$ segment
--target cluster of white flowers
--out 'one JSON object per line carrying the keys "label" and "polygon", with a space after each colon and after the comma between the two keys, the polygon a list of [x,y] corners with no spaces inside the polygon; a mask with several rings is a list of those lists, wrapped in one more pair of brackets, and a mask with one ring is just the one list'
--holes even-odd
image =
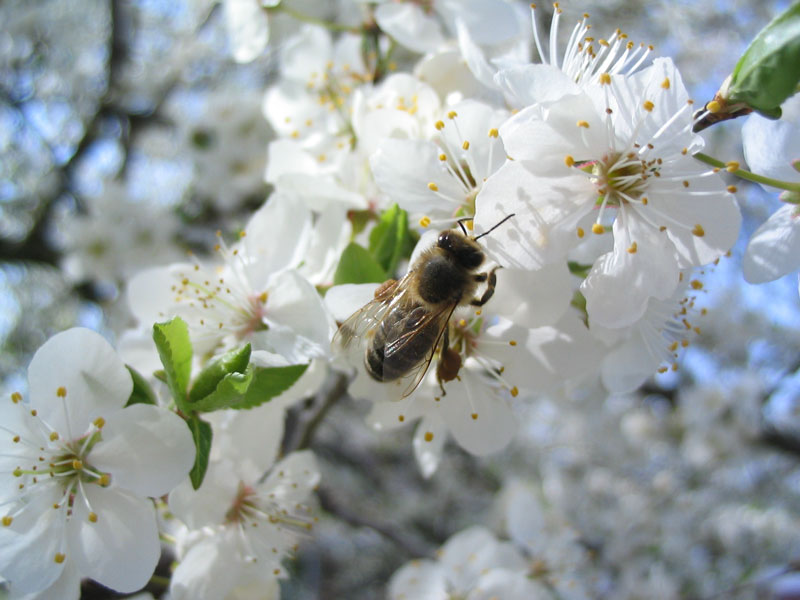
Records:
{"label": "cluster of white flowers", "polygon": [[[157,567],[159,527],[175,544],[169,598],[279,598],[286,560],[317,527],[312,495],[324,476],[308,442],[289,430],[301,399],[323,398],[331,381],[347,379],[349,396],[368,402],[366,425],[378,432],[414,426],[412,449],[419,473],[428,480],[442,467],[449,439],[474,457],[491,455],[511,445],[536,454],[523,469],[507,472],[496,505],[496,533],[477,525],[452,536],[435,556],[401,566],[388,583],[389,599],[662,597],[711,595],[753,573],[800,557],[798,521],[790,503],[769,504],[769,492],[758,489],[773,467],[797,477],[794,466],[751,451],[760,423],[759,385],[724,391],[698,387],[679,395],[675,412],[641,403],[634,394],[650,378],[668,377],[703,326],[704,273],[735,246],[743,218],[725,171],[696,159],[706,142],[694,129],[697,112],[675,64],[617,30],[596,38],[585,14],[560,45],[561,9],[556,2],[548,40],[537,27],[537,10],[509,0],[343,1],[334,6],[296,0],[225,0],[223,16],[233,59],[244,64],[270,53],[279,61],[263,97],[214,94],[192,112],[196,98],[179,98],[167,111],[191,162],[191,193],[230,214],[269,189],[268,197],[237,233],[219,231],[213,255],[176,259],[174,239],[180,228],[169,208],[159,207],[155,219],[127,201],[117,182],[60,229],[65,270],[72,279],[123,282],[128,310],[117,353],[97,334],[76,328],[50,338],[29,365],[29,401],[17,392],[0,408],[0,574],[14,598],[77,598],[84,576],[125,594],[143,588]],[[439,330],[399,385],[379,380],[366,366],[383,323],[375,317],[352,347],[337,340],[337,326],[380,302],[388,280],[412,272],[442,246],[441,231],[460,228],[486,254],[468,274],[475,279],[447,308]],[[744,261],[744,276],[752,282],[771,280],[798,268],[797,195],[753,234]],[[776,179],[798,179],[789,159],[800,153],[794,109],[788,105],[784,122],[749,122],[744,131],[746,161]],[[238,405],[256,371],[301,366],[306,370],[284,393]],[[190,351],[154,339],[153,323],[185,325]],[[737,547],[749,543],[765,551],[755,560]],[[177,371],[201,373],[193,387]],[[152,388],[147,403],[134,399]]]}

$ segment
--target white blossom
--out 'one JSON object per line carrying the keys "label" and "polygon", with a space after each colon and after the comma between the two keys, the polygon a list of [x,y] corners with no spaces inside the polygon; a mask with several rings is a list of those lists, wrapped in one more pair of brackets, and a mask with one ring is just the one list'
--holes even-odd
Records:
{"label": "white blossom", "polygon": [[80,577],[90,577],[117,591],[132,592],[144,586],[155,568],[160,552],[155,510],[150,498],[166,494],[186,476],[194,460],[194,445],[185,423],[178,416],[157,407],[143,404],[125,406],[132,389],[131,376],[109,343],[91,330],[75,328],[56,335],[37,351],[28,369],[30,401],[26,403],[18,393],[2,405],[3,439],[0,502],[4,514],[0,531],[0,571],[17,593],[63,594],[64,598],[78,598]]}

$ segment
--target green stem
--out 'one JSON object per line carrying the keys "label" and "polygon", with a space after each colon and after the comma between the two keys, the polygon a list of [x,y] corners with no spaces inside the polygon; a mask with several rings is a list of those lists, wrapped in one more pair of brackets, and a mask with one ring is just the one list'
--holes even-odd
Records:
{"label": "green stem", "polygon": [[282,12],[299,21],[324,27],[332,31],[349,32],[349,33],[362,34],[362,27],[351,26],[332,22],[305,14],[287,6],[283,1],[275,7],[266,9],[270,11]]}
{"label": "green stem", "polygon": [[[767,177],[761,175],[755,174],[743,169],[737,169],[727,171],[740,178],[753,182],[770,186],[789,191],[800,192],[800,182],[788,182]],[[700,161],[712,166],[722,169],[728,169],[727,164],[703,153],[696,153],[692,156]]]}

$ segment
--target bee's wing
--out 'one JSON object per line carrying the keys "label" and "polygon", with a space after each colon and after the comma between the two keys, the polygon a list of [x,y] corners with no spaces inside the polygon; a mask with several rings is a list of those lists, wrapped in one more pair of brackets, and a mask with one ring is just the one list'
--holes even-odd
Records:
{"label": "bee's wing", "polygon": [[348,362],[354,366],[363,364],[364,352],[381,322],[387,313],[400,302],[404,301],[408,278],[405,277],[388,290],[377,294],[375,298],[356,311],[342,323],[332,339],[332,347],[334,352],[345,356]]}
{"label": "bee's wing", "polygon": [[384,363],[391,369],[393,357],[398,356],[405,345],[413,342],[418,335],[430,335],[434,340],[427,352],[419,357],[419,361],[407,373],[397,380],[390,383],[392,387],[392,395],[397,399],[401,399],[410,395],[419,385],[426,373],[441,341],[443,334],[458,303],[447,303],[433,311],[429,312],[412,327],[406,327],[387,336],[387,341],[384,351]]}

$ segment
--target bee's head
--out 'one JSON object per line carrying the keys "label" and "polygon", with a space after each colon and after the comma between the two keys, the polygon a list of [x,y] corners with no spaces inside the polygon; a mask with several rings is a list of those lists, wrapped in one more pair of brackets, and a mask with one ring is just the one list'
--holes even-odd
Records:
{"label": "bee's head", "polygon": [[481,265],[484,260],[485,256],[478,243],[465,235],[453,230],[445,230],[440,233],[437,242],[437,247],[443,250],[447,253],[461,266],[470,270],[475,269]]}

